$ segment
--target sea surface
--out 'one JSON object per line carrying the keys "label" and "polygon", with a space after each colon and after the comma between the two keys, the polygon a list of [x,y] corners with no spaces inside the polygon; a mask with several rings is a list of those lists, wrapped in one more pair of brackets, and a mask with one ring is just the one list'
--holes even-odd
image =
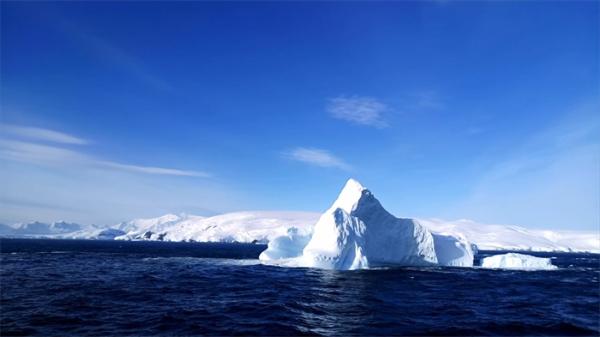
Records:
{"label": "sea surface", "polygon": [[[334,271],[261,265],[256,259],[265,246],[248,244],[225,244],[101,241],[0,239],[0,335],[80,336],[85,335],[119,336],[190,335],[515,335],[583,335],[598,336],[600,332],[600,256],[591,254],[538,253],[533,255],[551,257],[559,271],[511,271],[474,268],[396,268],[354,271]],[[483,251],[477,258],[491,254]]]}

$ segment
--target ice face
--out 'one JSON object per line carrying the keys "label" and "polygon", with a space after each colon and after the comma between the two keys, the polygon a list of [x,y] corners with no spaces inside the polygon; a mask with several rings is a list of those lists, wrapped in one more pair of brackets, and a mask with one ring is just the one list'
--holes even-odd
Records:
{"label": "ice face", "polygon": [[433,234],[434,244],[435,250],[439,265],[445,266],[464,267],[472,267],[474,256],[477,253],[473,251],[474,245],[470,243],[465,239],[458,236],[445,235],[439,234]]}
{"label": "ice face", "polygon": [[368,268],[369,264],[364,252],[365,244],[366,225],[359,219],[350,215],[344,209],[338,208],[332,213],[327,213],[323,215],[315,227],[315,232],[303,251],[303,254],[299,260],[301,266],[343,270],[351,270]]}
{"label": "ice face", "polygon": [[264,251],[260,254],[259,259],[265,261],[293,258],[300,256],[304,247],[305,247],[310,239],[310,235],[304,234],[299,231],[298,228],[293,227],[288,229],[287,234],[276,238],[270,241],[268,245],[268,249]]}

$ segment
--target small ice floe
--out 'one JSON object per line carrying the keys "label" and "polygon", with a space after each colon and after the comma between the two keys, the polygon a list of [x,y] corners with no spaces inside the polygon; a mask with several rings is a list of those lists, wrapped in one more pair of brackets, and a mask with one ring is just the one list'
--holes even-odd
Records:
{"label": "small ice floe", "polygon": [[542,258],[529,255],[514,253],[508,253],[506,254],[496,255],[484,258],[481,265],[482,268],[501,269],[524,270],[554,270],[558,268],[551,263],[551,258]]}

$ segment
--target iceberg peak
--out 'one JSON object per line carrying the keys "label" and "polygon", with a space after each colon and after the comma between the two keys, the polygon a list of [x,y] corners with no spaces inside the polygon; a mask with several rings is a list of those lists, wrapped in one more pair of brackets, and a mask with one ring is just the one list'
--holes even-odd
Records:
{"label": "iceberg peak", "polygon": [[350,178],[346,183],[335,201],[332,205],[327,212],[329,213],[334,211],[339,208],[350,214],[354,211],[365,193],[370,193],[368,189],[367,189],[361,184],[357,180]]}
{"label": "iceberg peak", "polygon": [[353,178],[349,178],[345,184],[345,185],[342,190],[343,191],[347,189],[359,190],[361,191],[365,189],[366,189],[359,181]]}

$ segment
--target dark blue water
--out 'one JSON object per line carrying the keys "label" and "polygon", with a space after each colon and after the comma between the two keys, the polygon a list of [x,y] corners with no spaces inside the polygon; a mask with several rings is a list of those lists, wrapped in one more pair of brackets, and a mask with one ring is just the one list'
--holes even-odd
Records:
{"label": "dark blue water", "polygon": [[284,268],[261,265],[255,259],[265,246],[250,245],[142,242],[36,240],[1,239],[0,244],[0,335],[19,335],[67,336],[76,335],[411,335],[599,335],[600,327],[600,256],[587,254],[535,254],[556,257],[553,261],[560,270],[533,272],[451,268],[404,268],[339,272],[298,268]]}

